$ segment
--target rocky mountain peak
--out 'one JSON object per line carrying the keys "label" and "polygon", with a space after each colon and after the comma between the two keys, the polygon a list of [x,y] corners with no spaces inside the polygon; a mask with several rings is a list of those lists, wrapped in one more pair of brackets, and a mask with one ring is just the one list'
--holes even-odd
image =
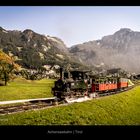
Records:
{"label": "rocky mountain peak", "polygon": [[59,38],[57,37],[53,37],[47,36],[47,39],[50,43],[51,44],[60,50],[66,53],[68,53],[68,49],[64,42]]}
{"label": "rocky mountain peak", "polygon": [[[104,36],[101,40],[96,41],[96,43],[93,42],[95,41],[92,41],[81,44],[74,45],[70,50],[71,53],[73,53],[73,56],[78,56],[77,59],[80,59],[83,63],[91,65],[99,65],[102,63],[104,63],[106,68],[117,68],[119,67],[126,70],[126,71],[133,72],[140,72],[139,68],[140,64],[140,62],[136,61],[140,59],[140,32],[132,31],[131,29],[127,28],[121,28],[120,30],[111,35]],[[82,52],[77,49],[78,48],[84,48]],[[90,51],[87,51],[87,47],[88,49]]]}
{"label": "rocky mountain peak", "polygon": [[23,31],[23,33],[28,34],[29,33],[33,33],[33,31],[31,29],[27,29]]}
{"label": "rocky mountain peak", "polygon": [[5,28],[0,27],[0,31],[6,33],[8,32],[4,29]]}
{"label": "rocky mountain peak", "polygon": [[0,26],[0,31],[4,30],[6,29],[4,29],[1,27]]}
{"label": "rocky mountain peak", "polygon": [[123,32],[130,32],[133,31],[129,28],[122,28],[118,31]]}
{"label": "rocky mountain peak", "polygon": [[34,33],[32,30],[28,29],[27,29],[23,31],[24,38],[29,42],[32,38]]}
{"label": "rocky mountain peak", "polygon": [[114,33],[114,35],[121,35],[119,34],[123,35],[126,35],[130,33],[134,33],[133,32],[131,29],[127,28],[121,28],[120,30]]}

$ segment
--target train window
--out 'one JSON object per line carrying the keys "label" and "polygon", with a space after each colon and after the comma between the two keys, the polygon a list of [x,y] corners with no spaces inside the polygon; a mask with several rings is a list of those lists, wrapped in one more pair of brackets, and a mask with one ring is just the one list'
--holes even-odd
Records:
{"label": "train window", "polygon": [[71,83],[71,86],[74,86],[74,83]]}
{"label": "train window", "polygon": [[64,74],[64,78],[68,78],[68,73],[65,72]]}
{"label": "train window", "polygon": [[104,80],[100,80],[100,83],[103,84],[104,82]]}

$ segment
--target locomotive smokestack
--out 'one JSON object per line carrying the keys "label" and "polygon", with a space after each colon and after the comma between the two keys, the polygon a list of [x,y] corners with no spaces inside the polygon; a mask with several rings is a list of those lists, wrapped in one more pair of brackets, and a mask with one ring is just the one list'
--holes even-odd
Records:
{"label": "locomotive smokestack", "polygon": [[63,79],[63,68],[60,68],[60,79]]}

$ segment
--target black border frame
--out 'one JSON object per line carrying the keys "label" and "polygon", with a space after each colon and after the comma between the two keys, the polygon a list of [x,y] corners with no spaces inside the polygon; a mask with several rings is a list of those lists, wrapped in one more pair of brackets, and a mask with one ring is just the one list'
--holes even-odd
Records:
{"label": "black border frame", "polygon": [[140,5],[140,1],[136,0],[108,0],[6,0],[8,1],[4,0],[0,2],[0,5],[3,6],[136,6]]}
{"label": "black border frame", "polygon": [[[65,126],[61,125],[61,126],[56,125],[48,126],[38,126],[32,125],[34,126],[30,126],[26,125],[28,126],[0,126],[0,134],[1,138],[8,138],[6,137],[13,138],[19,138],[18,135],[22,138],[28,138],[28,136],[31,136],[31,138],[35,138],[39,137],[39,138],[43,137],[47,140],[48,136],[51,138],[55,135],[58,140],[58,136],[62,136],[65,138],[66,135],[69,139],[70,136],[83,136],[89,136],[86,138],[94,139],[105,138],[109,139],[107,138],[115,139],[115,138],[119,139],[123,137],[133,138],[133,139],[139,135],[139,125],[137,126],[132,126],[134,125],[128,126],[114,126],[110,125],[106,126],[103,125],[99,126],[100,125],[94,126],[74,126],[69,125]],[[131,1],[129,0],[125,1],[121,0],[21,0],[5,0],[1,1],[0,6],[138,6],[140,5],[140,1],[136,0]],[[77,130],[82,131],[82,134],[74,133],[64,133],[61,131],[74,131]],[[48,133],[48,131],[52,131],[56,132],[55,134],[53,133]],[[57,133],[59,130],[62,133]]]}

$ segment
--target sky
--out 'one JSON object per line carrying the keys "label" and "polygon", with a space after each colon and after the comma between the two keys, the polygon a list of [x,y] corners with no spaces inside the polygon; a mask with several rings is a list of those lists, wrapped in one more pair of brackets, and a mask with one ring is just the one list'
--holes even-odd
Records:
{"label": "sky", "polygon": [[140,31],[140,6],[0,6],[0,26],[7,30],[18,30],[23,31],[26,29],[30,29],[40,34],[52,36],[55,36],[63,40],[65,44],[69,47],[78,44],[89,41],[101,39],[104,36],[113,34],[121,28],[129,28],[134,31]]}

